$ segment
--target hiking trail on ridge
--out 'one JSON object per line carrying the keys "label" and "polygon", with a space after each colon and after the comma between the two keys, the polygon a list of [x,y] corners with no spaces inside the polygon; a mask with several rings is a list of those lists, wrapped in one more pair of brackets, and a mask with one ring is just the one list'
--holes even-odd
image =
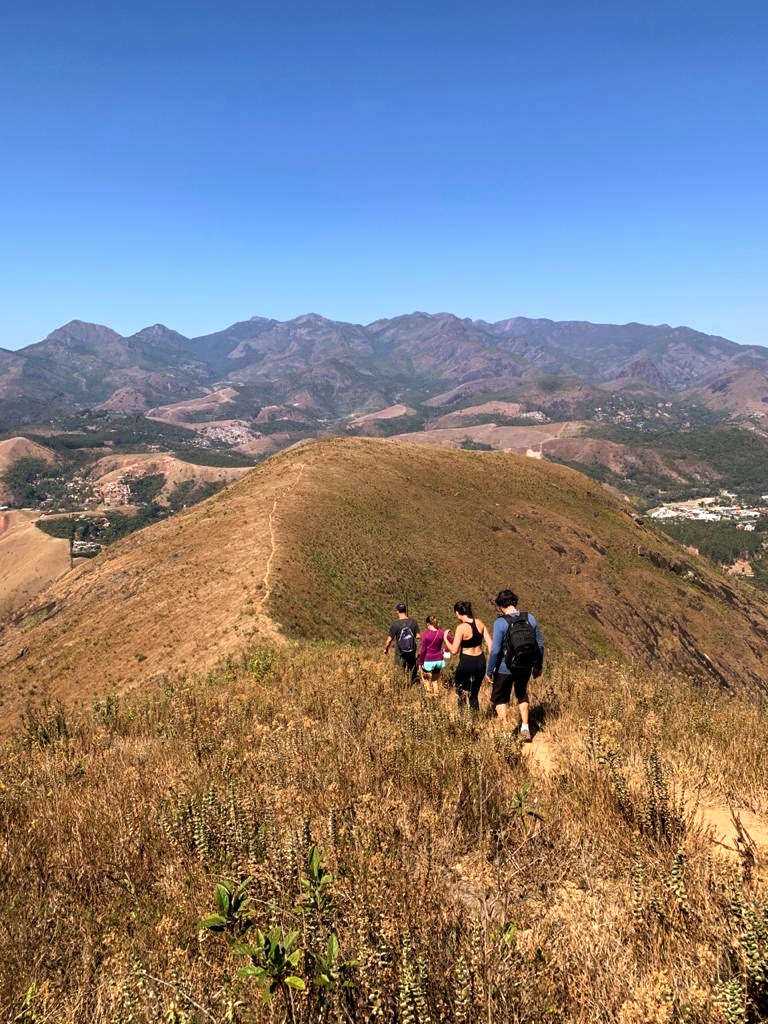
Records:
{"label": "hiking trail on ridge", "polygon": [[[731,858],[738,859],[746,855],[754,858],[762,866],[768,865],[768,820],[744,808],[738,808],[728,803],[709,798],[705,793],[688,804],[695,820],[709,836],[711,842]],[[537,774],[544,780],[550,780],[559,767],[565,767],[559,756],[564,744],[559,743],[553,736],[538,729],[533,735],[532,741],[522,746],[523,755],[532,773]]]}

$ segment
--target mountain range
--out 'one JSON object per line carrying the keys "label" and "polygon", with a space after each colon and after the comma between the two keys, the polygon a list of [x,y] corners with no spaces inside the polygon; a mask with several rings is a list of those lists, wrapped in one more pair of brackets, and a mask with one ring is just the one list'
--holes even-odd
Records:
{"label": "mountain range", "polygon": [[517,396],[540,405],[561,402],[570,416],[575,405],[598,401],[609,391],[671,396],[730,414],[761,415],[768,400],[768,348],[743,345],[684,327],[598,324],[517,317],[493,322],[418,312],[363,325],[333,321],[312,313],[285,322],[256,316],[209,335],[188,338],[158,323],[126,338],[105,326],[75,320],[55,330],[42,341],[16,351],[0,350],[0,421],[6,428],[85,408],[100,407],[133,414],[231,388],[228,416],[251,418],[266,406],[277,406],[281,415],[321,423],[385,408],[394,404],[450,406],[477,395]]}

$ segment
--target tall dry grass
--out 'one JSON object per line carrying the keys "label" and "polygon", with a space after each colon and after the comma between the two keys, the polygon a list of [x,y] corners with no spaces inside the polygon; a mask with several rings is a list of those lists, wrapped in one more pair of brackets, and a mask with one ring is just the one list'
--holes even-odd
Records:
{"label": "tall dry grass", "polygon": [[[494,723],[457,714],[448,698],[429,698],[364,651],[327,645],[255,650],[202,680],[125,699],[106,698],[81,715],[38,706],[4,750],[0,772],[0,1006],[4,1020],[33,1023],[337,1021],[430,1022],[756,1022],[768,1019],[768,892],[759,864],[724,856],[692,814],[698,792],[766,808],[768,789],[760,764],[765,742],[765,710],[669,679],[654,679],[622,669],[560,661],[536,689],[539,735],[530,752]],[[548,762],[529,756],[546,742]]]}

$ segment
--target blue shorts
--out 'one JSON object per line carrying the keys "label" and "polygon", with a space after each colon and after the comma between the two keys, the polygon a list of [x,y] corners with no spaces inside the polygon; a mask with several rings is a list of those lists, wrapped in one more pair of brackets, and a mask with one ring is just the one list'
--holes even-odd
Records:
{"label": "blue shorts", "polygon": [[438,661],[425,661],[422,667],[425,672],[432,672],[441,669],[445,667],[445,660],[440,660]]}

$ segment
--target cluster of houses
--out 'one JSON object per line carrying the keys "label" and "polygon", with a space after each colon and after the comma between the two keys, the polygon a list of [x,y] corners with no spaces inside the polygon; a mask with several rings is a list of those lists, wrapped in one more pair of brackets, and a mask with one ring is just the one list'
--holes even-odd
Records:
{"label": "cluster of houses", "polygon": [[74,540],[72,544],[72,557],[93,557],[100,553],[102,549],[102,545],[98,542],[79,540]]}
{"label": "cluster of houses", "polygon": [[[681,520],[711,522],[727,521],[736,524],[737,528],[750,532],[755,530],[757,521],[764,516],[768,516],[768,506],[747,507],[733,500],[736,496],[725,491],[716,497],[708,497],[691,500],[665,504],[649,512],[649,518],[656,520]],[[768,501],[768,495],[761,495],[762,501]]]}

